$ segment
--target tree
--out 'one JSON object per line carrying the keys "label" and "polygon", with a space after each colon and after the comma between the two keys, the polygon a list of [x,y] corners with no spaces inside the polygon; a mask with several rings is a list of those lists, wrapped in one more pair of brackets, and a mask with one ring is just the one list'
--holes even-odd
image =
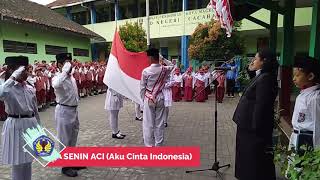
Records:
{"label": "tree", "polygon": [[123,42],[125,47],[128,51],[135,52],[139,52],[147,50],[147,44],[146,33],[142,26],[137,23],[127,23],[124,25],[119,27],[119,33],[122,41]]}
{"label": "tree", "polygon": [[233,30],[232,37],[228,38],[224,29],[222,29],[218,21],[212,20],[211,22],[203,24],[199,24],[191,36],[189,50],[188,48],[190,58],[192,59],[199,60],[200,62],[204,61],[208,61],[216,59],[226,59],[226,60],[230,59],[236,55],[241,55],[244,51],[244,43],[237,30],[241,24],[238,22],[236,22]]}

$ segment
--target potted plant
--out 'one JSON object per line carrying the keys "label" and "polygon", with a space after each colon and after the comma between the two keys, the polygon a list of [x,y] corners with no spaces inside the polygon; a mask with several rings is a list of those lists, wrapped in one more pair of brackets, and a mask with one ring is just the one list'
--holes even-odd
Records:
{"label": "potted plant", "polygon": [[304,154],[300,156],[296,153],[294,149],[288,150],[289,149],[285,146],[278,145],[275,151],[275,157],[274,161],[281,169],[282,176],[283,175],[290,180],[316,180],[320,179],[320,148],[317,148],[314,150],[309,149],[305,147],[303,147],[305,150]]}
{"label": "potted plant", "polygon": [[274,161],[277,166],[281,169],[281,174],[290,180],[316,180],[320,179],[320,148],[313,149],[304,146],[302,148],[304,151],[303,155],[298,155],[295,149],[289,149],[287,144],[283,145],[279,142],[280,133],[279,129],[280,119],[280,112],[284,110],[282,109],[275,113],[275,117],[274,121],[275,125],[275,129],[273,137],[275,149],[274,154]]}

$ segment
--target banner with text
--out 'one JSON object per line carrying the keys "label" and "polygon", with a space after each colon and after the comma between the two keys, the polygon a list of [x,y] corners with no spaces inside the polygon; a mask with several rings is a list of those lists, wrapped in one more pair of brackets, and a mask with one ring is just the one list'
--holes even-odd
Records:
{"label": "banner with text", "polygon": [[90,167],[88,166],[101,167],[196,167],[200,166],[200,147],[132,147],[66,147],[61,153],[61,158],[48,164],[49,167],[58,167],[79,166],[83,166]]}

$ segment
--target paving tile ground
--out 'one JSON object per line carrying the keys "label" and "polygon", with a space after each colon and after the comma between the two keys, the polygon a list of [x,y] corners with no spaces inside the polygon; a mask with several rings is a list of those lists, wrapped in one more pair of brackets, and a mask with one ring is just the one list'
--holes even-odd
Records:
{"label": "paving tile ground", "polygon": [[[170,146],[200,146],[201,150],[201,168],[210,168],[214,160],[214,100],[211,95],[206,103],[188,102],[178,102],[171,108],[168,123],[165,134],[165,145]],[[126,100],[123,108],[120,112],[119,128],[123,133],[127,135],[125,139],[121,140],[112,139],[107,112],[102,108],[104,107],[105,95],[92,96],[81,100],[79,108],[80,125],[80,129],[78,141],[78,146],[143,146],[142,137],[142,123],[134,120],[134,104],[130,100]],[[69,178],[62,175],[59,168],[44,168],[34,161],[33,166],[33,180],[69,180],[67,179],[92,180],[212,180],[216,179],[216,173],[212,171],[189,174],[184,173],[187,170],[193,170],[189,168],[90,168],[79,171],[79,176],[75,178]],[[236,180],[233,176],[234,168],[234,160],[235,138],[236,127],[231,119],[236,105],[240,98],[225,98],[224,102],[218,105],[218,159],[221,164],[230,163],[231,167],[226,169],[222,169],[223,175],[225,180]],[[52,107],[40,113],[42,124],[52,132],[56,134],[54,118],[54,108]],[[10,167],[2,165],[0,168],[0,180],[6,180],[11,179]],[[3,124],[0,120],[0,129]]]}

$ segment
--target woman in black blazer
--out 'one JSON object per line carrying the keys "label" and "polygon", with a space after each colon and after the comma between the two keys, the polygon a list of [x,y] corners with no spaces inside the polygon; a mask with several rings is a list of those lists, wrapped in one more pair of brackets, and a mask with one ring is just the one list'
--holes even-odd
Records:
{"label": "woman in black blazer", "polygon": [[275,180],[275,167],[273,162],[272,137],[274,122],[274,104],[277,93],[277,79],[278,63],[274,54],[269,50],[263,50],[258,52],[249,67],[250,71],[256,71],[256,75],[245,90],[238,104],[233,117],[233,121],[237,124],[236,147],[235,177],[241,180]]}

